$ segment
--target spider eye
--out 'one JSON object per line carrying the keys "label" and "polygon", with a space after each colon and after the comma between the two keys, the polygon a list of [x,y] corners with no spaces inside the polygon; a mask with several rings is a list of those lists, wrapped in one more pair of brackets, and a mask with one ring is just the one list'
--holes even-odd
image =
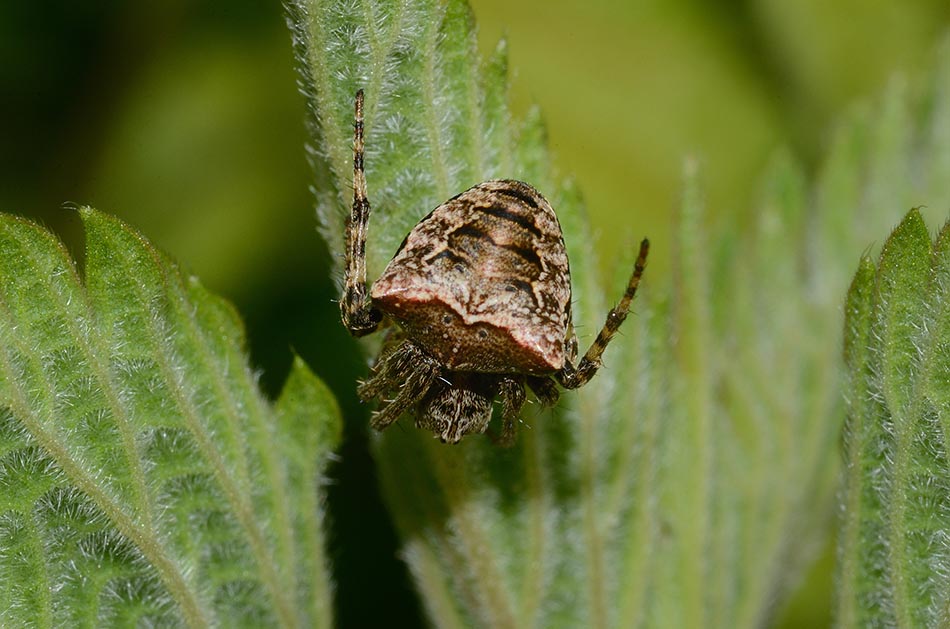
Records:
{"label": "spider eye", "polygon": [[488,331],[483,328],[480,328],[477,333],[480,338],[485,340],[488,336]]}
{"label": "spider eye", "polygon": [[447,325],[451,323],[452,319],[451,315],[445,314],[442,318],[442,322]]}

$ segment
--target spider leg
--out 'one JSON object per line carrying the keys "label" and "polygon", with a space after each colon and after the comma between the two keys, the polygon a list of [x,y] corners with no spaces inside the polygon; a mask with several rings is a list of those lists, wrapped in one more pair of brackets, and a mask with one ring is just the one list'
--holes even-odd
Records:
{"label": "spider leg", "polygon": [[628,315],[630,305],[635,295],[644,270],[649,249],[649,241],[645,238],[641,243],[639,253],[631,276],[624,294],[619,303],[609,312],[605,323],[594,342],[576,367],[571,360],[566,360],[563,368],[554,375],[562,387],[569,389],[575,389],[587,383],[594,375],[601,364],[601,356],[612,338]]}
{"label": "spider leg", "polygon": [[344,324],[353,336],[363,336],[376,330],[382,318],[382,313],[374,307],[368,296],[366,281],[366,267],[365,250],[370,208],[367,193],[364,168],[363,111],[363,90],[358,90],[355,100],[353,180],[354,194],[352,209],[347,222],[346,228],[344,290],[340,305],[342,319]]}
{"label": "spider leg", "polygon": [[371,425],[378,430],[382,430],[394,422],[407,410],[419,401],[428,391],[441,372],[441,368],[435,360],[425,354],[413,343],[405,342],[392,353],[384,357],[376,368],[373,376],[358,388],[358,396],[365,401],[379,396],[384,392],[398,388],[397,396],[390,401],[382,402],[371,418]]}
{"label": "spider leg", "polygon": [[493,434],[489,435],[495,444],[504,447],[510,447],[515,443],[516,424],[526,399],[524,384],[521,378],[505,377],[499,383],[498,393],[502,401],[502,414],[503,426],[501,435],[497,436]]}
{"label": "spider leg", "polygon": [[411,343],[401,342],[396,346],[387,348],[385,344],[372,369],[372,373],[368,379],[359,383],[357,390],[358,397],[365,402],[381,397],[385,392],[399,385],[405,378],[404,374],[411,373],[415,356],[413,352],[415,348]]}
{"label": "spider leg", "polygon": [[547,377],[527,376],[526,381],[527,385],[535,395],[539,402],[544,407],[550,407],[557,403],[560,393],[557,386],[551,378]]}

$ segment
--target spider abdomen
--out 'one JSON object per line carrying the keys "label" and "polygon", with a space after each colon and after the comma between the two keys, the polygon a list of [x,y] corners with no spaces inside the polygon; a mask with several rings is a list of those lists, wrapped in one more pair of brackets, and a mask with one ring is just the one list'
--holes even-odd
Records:
{"label": "spider abdomen", "polygon": [[551,374],[564,365],[564,343],[570,323],[570,273],[561,230],[551,205],[530,185],[513,180],[492,180],[478,185],[439,206],[415,226],[371,290],[372,304],[395,319],[409,336],[450,370],[499,373]]}

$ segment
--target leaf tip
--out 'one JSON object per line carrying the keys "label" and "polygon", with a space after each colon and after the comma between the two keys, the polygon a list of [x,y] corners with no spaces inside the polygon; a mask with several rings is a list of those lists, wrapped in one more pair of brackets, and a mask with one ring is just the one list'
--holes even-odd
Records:
{"label": "leaf tip", "polygon": [[880,269],[884,270],[894,265],[900,259],[912,256],[917,257],[930,254],[931,244],[930,234],[919,207],[913,207],[904,217],[898,225],[891,233],[883,244],[880,256]]}
{"label": "leaf tip", "polygon": [[89,218],[93,217],[99,213],[96,209],[90,206],[86,205],[64,204],[65,209],[73,210],[78,212],[84,221]]}
{"label": "leaf tip", "polygon": [[291,369],[277,403],[277,409],[281,416],[289,420],[296,426],[290,426],[292,430],[316,431],[315,443],[321,450],[330,451],[336,449],[342,441],[342,414],[336,399],[330,390],[299,355],[294,353]]}
{"label": "leaf tip", "polygon": [[507,32],[503,32],[496,44],[492,56],[493,59],[507,66],[509,54],[509,45]]}
{"label": "leaf tip", "polygon": [[869,315],[871,308],[877,267],[871,256],[865,253],[861,258],[851,283],[846,294],[845,309],[844,355],[846,364],[851,365],[857,362],[856,355],[865,349],[869,322]]}

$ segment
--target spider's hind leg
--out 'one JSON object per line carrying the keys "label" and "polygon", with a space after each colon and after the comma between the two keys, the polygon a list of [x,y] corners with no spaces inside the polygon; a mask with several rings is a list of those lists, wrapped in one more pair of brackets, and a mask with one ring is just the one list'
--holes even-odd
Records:
{"label": "spider's hind leg", "polygon": [[608,314],[605,324],[592,345],[575,368],[571,360],[566,360],[563,368],[554,375],[562,387],[569,389],[574,389],[584,385],[593,377],[601,364],[601,356],[612,338],[628,315],[629,309],[636,292],[645,267],[649,248],[649,241],[645,239],[641,242],[638,258],[624,294],[619,303]]}

